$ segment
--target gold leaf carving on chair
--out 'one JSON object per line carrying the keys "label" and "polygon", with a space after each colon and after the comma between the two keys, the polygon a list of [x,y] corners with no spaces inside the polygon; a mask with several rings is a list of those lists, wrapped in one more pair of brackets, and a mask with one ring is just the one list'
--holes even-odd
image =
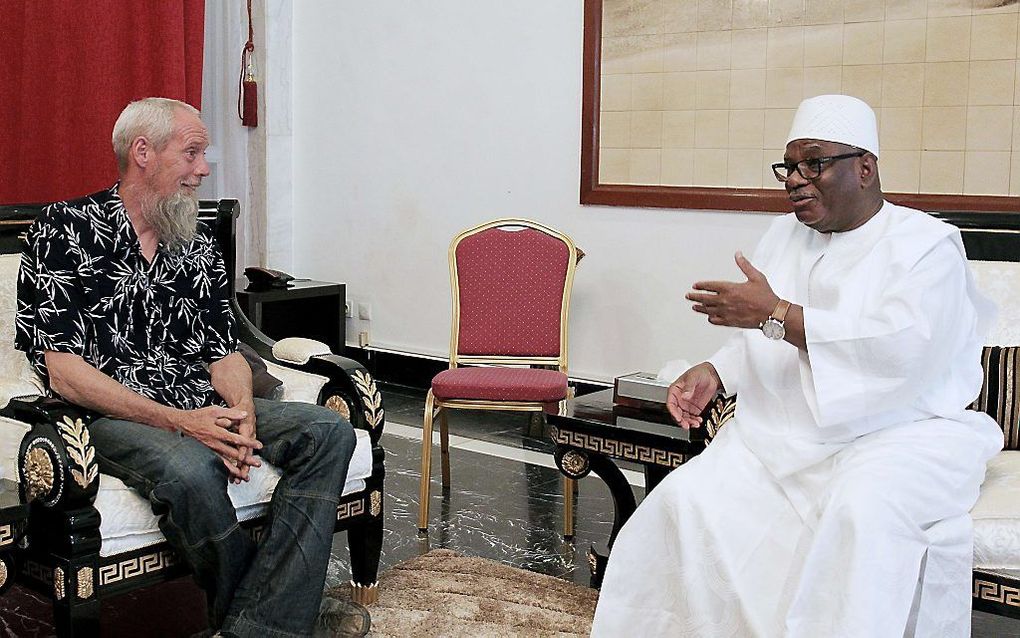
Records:
{"label": "gold leaf carving on chair", "polygon": [[358,370],[353,373],[353,379],[358,389],[365,408],[365,417],[371,428],[375,428],[382,422],[384,414],[381,395],[373,378],[366,372]]}
{"label": "gold leaf carving on chair", "polygon": [[95,449],[91,446],[89,433],[81,418],[72,421],[69,416],[64,416],[62,422],[58,423],[59,433],[66,444],[68,457],[76,467],[71,467],[71,473],[76,483],[84,489],[98,477],[98,467],[95,461]]}
{"label": "gold leaf carving on chair", "polygon": [[351,417],[349,406],[345,400],[338,395],[331,395],[325,402],[325,407],[338,413],[345,419],[349,421]]}
{"label": "gold leaf carving on chair", "polygon": [[709,438],[714,438],[723,425],[734,416],[735,411],[736,401],[733,397],[716,399],[711,410],[709,417],[705,422],[707,434]]}

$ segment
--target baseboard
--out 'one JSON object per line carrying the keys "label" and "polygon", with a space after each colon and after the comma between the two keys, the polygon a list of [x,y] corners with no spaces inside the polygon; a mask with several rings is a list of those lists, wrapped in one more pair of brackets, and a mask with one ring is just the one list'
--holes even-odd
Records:
{"label": "baseboard", "polygon": [[[448,360],[434,357],[392,351],[346,346],[343,355],[364,364],[374,378],[381,382],[425,390],[430,387],[432,378],[441,371],[448,368]],[[578,396],[605,389],[612,385],[593,381],[571,378],[570,382]]]}

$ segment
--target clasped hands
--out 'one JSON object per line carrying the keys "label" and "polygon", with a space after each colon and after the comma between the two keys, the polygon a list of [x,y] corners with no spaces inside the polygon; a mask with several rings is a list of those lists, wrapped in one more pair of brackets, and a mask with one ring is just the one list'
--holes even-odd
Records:
{"label": "clasped hands", "polygon": [[232,407],[210,406],[186,412],[180,430],[207,446],[220,456],[229,473],[231,483],[237,483],[249,480],[250,467],[261,467],[261,461],[253,452],[262,448],[262,443],[255,438],[255,414],[254,405],[250,402]]}
{"label": "clasped hands", "polygon": [[[745,282],[708,281],[693,283],[693,290],[686,294],[686,298],[694,303],[692,310],[707,315],[710,324],[744,328],[758,328],[763,320],[770,316],[780,299],[773,291],[764,274],[757,270],[739,251],[735,255],[736,264],[747,278]],[[678,377],[669,387],[667,405],[669,412],[680,426],[686,429],[701,426],[701,414],[708,403],[722,387],[722,383],[712,363],[704,362],[691,368]]]}

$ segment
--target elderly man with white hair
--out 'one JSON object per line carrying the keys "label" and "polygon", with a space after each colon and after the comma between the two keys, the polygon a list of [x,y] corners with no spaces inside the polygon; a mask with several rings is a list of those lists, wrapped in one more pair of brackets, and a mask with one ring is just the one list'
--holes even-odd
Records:
{"label": "elderly man with white hair", "polygon": [[976,500],[988,459],[1002,447],[1002,432],[987,415],[967,410],[981,387],[980,351],[995,308],[975,290],[958,230],[927,215],[883,200],[878,173],[879,146],[875,115],[866,103],[850,96],[824,95],[805,100],[796,112],[783,161],[772,166],[788,193],[794,212],[774,220],[750,261],[738,252],[735,260],[747,281],[698,281],[686,296],[711,324],[740,328],[719,352],[681,375],[670,387],[668,408],[681,427],[699,427],[702,409],[717,392],[738,393],[736,413],[704,453],[674,471],[647,497],[618,535],[607,570],[592,632],[594,636],[688,636],[834,637],[969,636],[970,613],[971,521],[968,512]]}

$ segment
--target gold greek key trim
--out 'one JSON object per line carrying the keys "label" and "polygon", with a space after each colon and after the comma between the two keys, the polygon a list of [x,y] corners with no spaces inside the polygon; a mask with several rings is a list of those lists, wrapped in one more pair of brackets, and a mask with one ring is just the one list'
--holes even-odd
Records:
{"label": "gold greek key trim", "polygon": [[363,514],[365,511],[365,501],[363,498],[356,501],[346,503],[338,504],[336,520],[339,521],[357,516]]}
{"label": "gold greek key trim", "polygon": [[351,599],[352,601],[365,606],[375,603],[378,599],[378,587],[376,582],[370,585],[362,585],[351,581]]}
{"label": "gold greek key trim", "polygon": [[72,463],[71,474],[75,481],[82,489],[86,489],[98,476],[98,466],[95,461],[95,451],[90,442],[90,433],[80,417],[73,421],[66,414],[57,425],[59,433],[66,445],[67,456]]}
{"label": "gold greek key trim", "polygon": [[57,567],[53,569],[53,583],[55,599],[59,601],[65,597],[65,592],[64,573],[62,567]]}
{"label": "gold greek key trim", "polygon": [[973,590],[972,597],[982,600],[1007,605],[1013,607],[1020,607],[1020,590],[1016,587],[1000,584],[975,578],[973,582]]}
{"label": "gold greek key trim", "polygon": [[164,550],[137,557],[100,567],[99,580],[100,587],[108,585],[124,580],[150,573],[156,572],[173,566],[179,563],[179,557],[171,550]]}
{"label": "gold greek key trim", "polygon": [[53,570],[33,560],[27,559],[21,562],[22,565],[21,569],[22,573],[35,581],[49,585],[52,585],[54,581],[54,574]]}
{"label": "gold greek key trim", "polygon": [[637,445],[630,443],[572,431],[565,431],[560,428],[553,428],[552,439],[557,443],[600,453],[616,458],[636,461],[642,463],[660,465],[672,468],[678,467],[688,459],[687,455],[674,452]]}
{"label": "gold greek key trim", "polygon": [[9,525],[0,526],[0,548],[1,548],[14,543],[15,539],[14,534],[14,528],[13,524],[7,524]]}
{"label": "gold greek key trim", "polygon": [[370,512],[373,517],[377,517],[380,515],[382,508],[382,496],[380,491],[375,490],[370,493]]}
{"label": "gold greek key trim", "polygon": [[[30,448],[23,458],[23,472],[26,482],[26,500],[30,502],[38,498],[46,496],[52,492],[56,473],[53,461],[49,452],[41,446],[35,446]],[[46,439],[40,439],[47,443]]]}
{"label": "gold greek key trim", "polygon": [[331,395],[325,402],[325,407],[338,413],[346,420],[350,421],[351,414],[350,409],[346,402],[343,398],[337,395]]}
{"label": "gold greek key trim", "polygon": [[94,594],[93,581],[93,569],[90,567],[83,567],[78,570],[76,577],[77,587],[77,595],[79,599],[88,599]]}
{"label": "gold greek key trim", "polygon": [[384,414],[381,395],[373,378],[366,372],[362,370],[355,370],[352,376],[354,382],[360,394],[365,408],[364,412],[366,420],[371,428],[374,429],[383,422]]}

